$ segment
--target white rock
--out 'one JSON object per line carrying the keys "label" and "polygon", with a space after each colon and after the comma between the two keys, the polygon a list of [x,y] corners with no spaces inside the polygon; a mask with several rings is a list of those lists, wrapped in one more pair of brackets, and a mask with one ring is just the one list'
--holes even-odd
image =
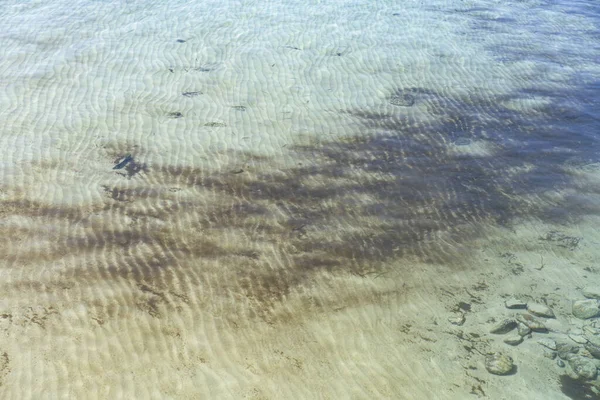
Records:
{"label": "white rock", "polygon": [[549,318],[555,318],[555,314],[551,308],[543,304],[535,303],[530,303],[528,304],[527,305],[527,310],[533,314],[537,316]]}
{"label": "white rock", "polygon": [[572,311],[574,316],[581,319],[586,319],[594,317],[600,314],[600,307],[597,300],[593,299],[589,299],[587,300],[582,300],[574,301],[572,307]]}
{"label": "white rock", "polygon": [[600,299],[600,286],[597,286],[593,287],[587,287],[582,290],[582,294],[587,298],[594,299]]}

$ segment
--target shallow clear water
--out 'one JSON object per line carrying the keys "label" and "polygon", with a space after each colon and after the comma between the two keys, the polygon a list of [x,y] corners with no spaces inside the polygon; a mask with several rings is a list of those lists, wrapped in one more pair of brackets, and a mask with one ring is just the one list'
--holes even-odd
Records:
{"label": "shallow clear water", "polygon": [[[600,297],[600,125],[599,6],[592,2],[508,1],[446,1],[420,2],[252,2],[10,1],[0,4],[2,56],[0,60],[0,149],[0,261],[0,398],[28,398],[342,398],[439,399],[490,398],[589,399],[600,394],[600,322],[597,316],[582,318],[573,302],[594,308],[596,292]],[[533,314],[545,328],[520,337],[515,329],[503,334],[491,333],[497,323]],[[501,375],[490,372],[490,359],[499,352],[515,364]],[[507,308],[512,297],[530,309]],[[539,311],[541,305],[551,308],[554,318]]]}

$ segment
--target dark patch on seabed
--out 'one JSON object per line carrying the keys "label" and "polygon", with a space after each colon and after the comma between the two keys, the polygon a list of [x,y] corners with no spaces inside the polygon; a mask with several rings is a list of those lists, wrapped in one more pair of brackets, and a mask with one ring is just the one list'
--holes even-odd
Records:
{"label": "dark patch on seabed", "polygon": [[[488,224],[508,226],[518,217],[531,217],[555,223],[569,223],[598,209],[573,197],[545,196],[564,188],[598,195],[598,187],[581,187],[563,168],[598,161],[598,139],[587,134],[589,128],[599,129],[598,121],[578,111],[578,102],[573,100],[569,116],[579,113],[575,120],[549,108],[537,116],[521,115],[500,105],[502,99],[472,96],[468,99],[448,98],[432,90],[405,88],[391,91],[390,95],[408,92],[435,117],[434,121],[420,121],[395,113],[343,110],[358,122],[361,135],[338,141],[293,146],[287,156],[299,159],[296,167],[285,167],[273,159],[240,152],[231,155],[235,162],[214,173],[199,167],[181,167],[148,163],[143,165],[144,174],[130,173],[127,179],[98,189],[106,195],[103,203],[84,207],[61,207],[33,202],[24,198],[3,203],[1,214],[22,214],[43,223],[67,227],[55,230],[44,255],[33,249],[27,256],[3,255],[15,268],[27,257],[49,262],[77,253],[88,261],[56,278],[58,282],[73,281],[83,286],[95,280],[126,280],[152,303],[139,308],[158,318],[181,298],[198,299],[207,293],[216,298],[232,298],[227,304],[251,304],[251,315],[266,318],[293,293],[305,297],[313,310],[327,307],[307,294],[313,283],[337,276],[375,277],[392,269],[400,274],[415,261],[453,268],[473,268],[468,262],[472,243]],[[489,152],[460,152],[454,142],[484,143]],[[45,235],[32,232],[0,232],[6,237]],[[116,151],[106,155],[122,163],[123,154]],[[205,307],[219,307],[215,300]],[[573,94],[557,93],[561,99]],[[584,120],[585,132],[577,125]]]}
{"label": "dark patch on seabed", "polygon": [[147,170],[147,166],[143,163],[137,161],[132,154],[128,153],[126,155],[122,155],[117,157],[114,162],[115,164],[112,170],[117,170],[117,173],[130,178],[139,173]]}
{"label": "dark patch on seabed", "polygon": [[567,375],[562,375],[560,378],[560,385],[562,393],[571,399],[576,400],[591,400],[598,399],[599,395],[593,390],[593,386],[591,383],[571,378]]}

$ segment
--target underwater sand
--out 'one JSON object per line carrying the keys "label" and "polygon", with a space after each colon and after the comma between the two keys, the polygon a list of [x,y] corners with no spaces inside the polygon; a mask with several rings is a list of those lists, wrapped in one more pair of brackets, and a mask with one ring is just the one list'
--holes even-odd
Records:
{"label": "underwater sand", "polygon": [[[563,399],[574,398],[560,381],[565,372],[543,354],[534,338],[512,348],[488,332],[491,323],[513,313],[503,305],[509,296],[549,304],[558,317],[547,324],[556,336],[579,323],[571,316],[571,301],[581,298],[580,288],[600,285],[600,148],[598,6],[584,2],[494,1],[363,2],[103,1],[7,1],[1,2],[0,117],[0,398],[5,399]],[[485,354],[499,350],[510,354],[518,369],[510,376],[495,376],[485,370]],[[463,314],[462,326],[448,321]]]}

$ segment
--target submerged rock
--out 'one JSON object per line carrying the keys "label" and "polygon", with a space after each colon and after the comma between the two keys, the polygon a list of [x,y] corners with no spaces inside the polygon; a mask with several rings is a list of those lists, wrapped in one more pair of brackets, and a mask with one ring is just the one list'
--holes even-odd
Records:
{"label": "submerged rock", "polygon": [[541,345],[551,350],[557,350],[557,345],[555,341],[551,339],[541,339],[537,342]]}
{"label": "submerged rock", "polygon": [[[596,326],[598,321],[593,321],[591,325],[587,325],[583,327],[583,333],[586,338],[591,341],[594,341],[595,336],[596,337],[600,338],[600,331]],[[600,345],[600,341],[598,341],[599,346]]]}
{"label": "submerged rock", "polygon": [[188,92],[183,92],[182,95],[186,97],[195,97],[200,95],[204,93],[200,91],[190,91]]}
{"label": "submerged rock", "polygon": [[404,92],[399,92],[390,98],[389,103],[396,106],[409,107],[415,104],[415,98],[412,94]]}
{"label": "submerged rock", "polygon": [[182,116],[184,115],[180,112],[168,112],[167,115],[170,118],[176,119],[184,117]]}
{"label": "submerged rock", "polygon": [[122,157],[118,160],[116,164],[113,168],[113,170],[123,169],[128,164],[133,161],[133,156],[130,154],[126,154],[126,155]]}
{"label": "submerged rock", "polygon": [[527,302],[521,301],[514,298],[505,301],[505,304],[506,308],[513,309],[525,309],[527,306]]}
{"label": "submerged rock", "polygon": [[517,322],[513,319],[505,319],[496,324],[490,329],[490,333],[497,334],[502,334],[507,333],[511,331],[515,328],[517,327]]}
{"label": "submerged rock", "polygon": [[509,356],[498,352],[487,356],[485,360],[485,366],[488,371],[489,372],[496,375],[507,375],[513,371],[514,367],[513,359]]}
{"label": "submerged rock", "polygon": [[531,303],[527,304],[527,310],[531,313],[537,316],[542,317],[551,318],[555,318],[555,314],[551,308],[545,305],[537,303]]}
{"label": "submerged rock", "polygon": [[531,333],[531,329],[526,325],[520,322],[519,321],[517,328],[517,333],[521,336],[525,336]]}
{"label": "submerged rock", "polygon": [[597,374],[597,368],[595,363],[591,360],[587,358],[580,356],[576,356],[569,359],[569,365],[573,371],[579,379],[591,380],[596,378]]}
{"label": "submerged rock", "polygon": [[579,347],[568,343],[559,343],[556,345],[556,349],[560,358],[564,360],[568,360],[578,353],[579,349]]}
{"label": "submerged rock", "polygon": [[589,343],[589,342],[584,345],[585,348],[594,358],[599,359],[600,359],[600,346],[596,345],[597,344]]}
{"label": "submerged rock", "polygon": [[464,314],[462,313],[457,313],[447,319],[452,324],[459,326],[462,326],[464,323],[466,319]]}
{"label": "submerged rock", "polygon": [[600,299],[600,286],[595,286],[597,287],[587,287],[582,290],[582,293],[584,297],[591,299]]}
{"label": "submerged rock", "polygon": [[582,344],[587,343],[587,339],[583,336],[583,331],[580,329],[570,329],[567,334],[570,339],[579,344]]}
{"label": "submerged rock", "polygon": [[596,316],[600,314],[600,307],[597,300],[593,299],[589,299],[587,300],[582,300],[574,301],[572,307],[572,311],[574,316],[581,319],[588,319]]}
{"label": "submerged rock", "polygon": [[523,342],[523,337],[519,335],[512,335],[507,337],[503,340],[504,342],[505,343],[514,346],[515,346]]}
{"label": "submerged rock", "polygon": [[568,398],[574,400],[590,400],[597,399],[599,395],[599,391],[589,382],[583,382],[576,377],[571,377],[567,370],[567,374],[560,376],[560,388],[562,393]]}
{"label": "submerged rock", "polygon": [[519,314],[516,319],[531,329],[532,331],[537,332],[547,332],[548,330],[546,326],[540,321],[536,319],[532,316],[528,314]]}

